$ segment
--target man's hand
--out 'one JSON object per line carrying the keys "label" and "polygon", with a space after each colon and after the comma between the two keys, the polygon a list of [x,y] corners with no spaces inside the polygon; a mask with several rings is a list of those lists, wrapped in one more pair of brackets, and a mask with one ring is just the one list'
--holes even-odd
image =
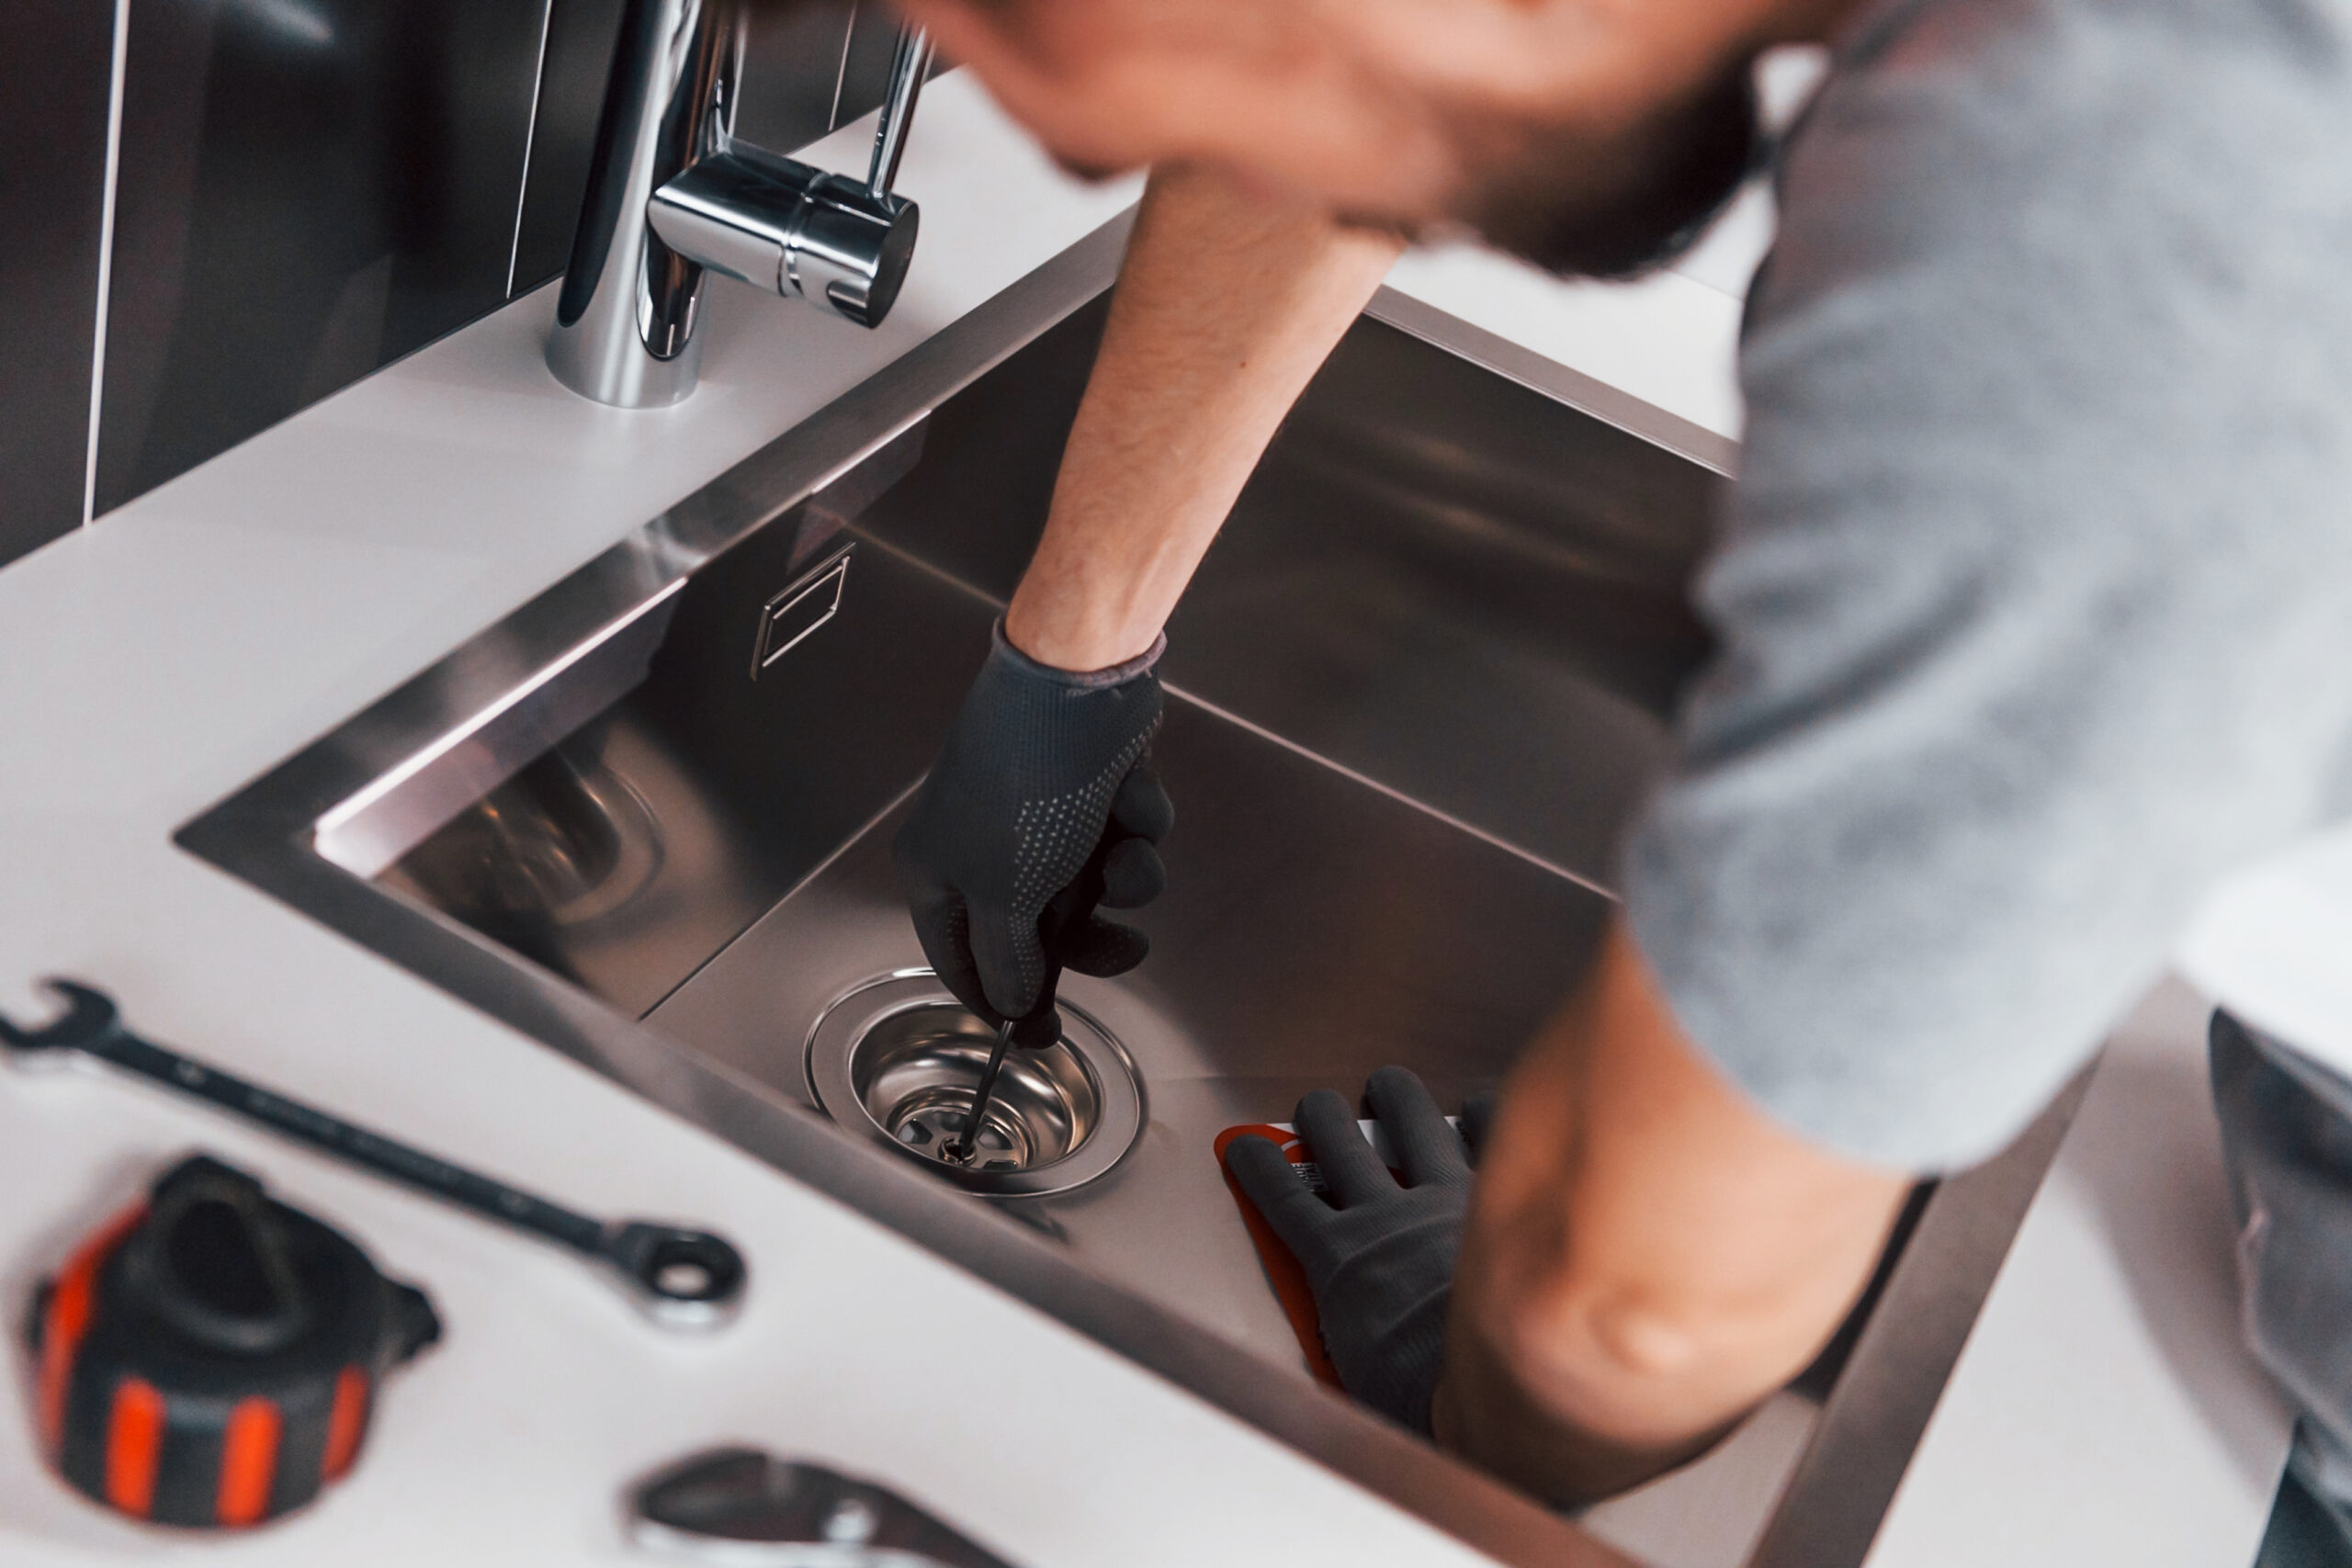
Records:
{"label": "man's hand", "polygon": [[1096,905],[1130,908],[1156,897],[1164,877],[1155,849],[1173,814],[1141,759],[1159,716],[1159,630],[1285,412],[1373,291],[1399,247],[1395,239],[1340,230],[1319,212],[1271,199],[1206,170],[1157,170],[1142,204],[1099,355],[1067,446],[1044,535],[981,672],[895,847],[922,948],[958,998],[990,1020],[1030,1020],[1052,964],[1102,976],[1133,968],[1147,947],[1140,933],[1093,916]]}
{"label": "man's hand", "polygon": [[1266,1140],[1236,1139],[1226,1154],[1233,1177],[1306,1269],[1329,1351],[1349,1393],[1549,1502],[1573,1506],[1623,1489],[1693,1457],[1814,1358],[1861,1291],[1909,1183],[1907,1175],[1859,1166],[1807,1145],[1758,1112],[1681,1036],[1629,937],[1614,928],[1590,978],[1516,1067],[1501,1099],[1467,1106],[1458,1140],[1415,1077],[1399,1067],[1374,1073],[1365,1093],[1406,1171],[1402,1187],[1382,1168],[1339,1095],[1318,1090],[1299,1103],[1295,1125],[1329,1180],[1331,1201],[1316,1197]]}
{"label": "man's hand", "polygon": [[1480,1160],[1478,1188],[1461,1256],[1433,1422],[1439,1441],[1555,1505],[1577,1505],[1634,1484],[1693,1456],[1816,1355],[1865,1285],[1911,1180],[1910,1174],[1864,1166],[1810,1145],[1762,1112],[1684,1035],[1621,920],[1583,987],[1514,1066]]}
{"label": "man's hand", "polygon": [[1402,1165],[1406,1184],[1400,1187],[1363,1136],[1351,1107],[1331,1089],[1315,1090],[1298,1103],[1295,1125],[1325,1178],[1329,1201],[1307,1190],[1297,1171],[1267,1139],[1238,1138],[1227,1149],[1226,1164],[1257,1209],[1301,1263],[1314,1295],[1324,1344],[1347,1392],[1398,1422],[1426,1434],[1440,1366],[1448,1299],[1473,1185],[1465,1138],[1475,1152],[1491,1097],[1465,1111],[1464,1132],[1458,1136],[1417,1076],[1394,1066],[1373,1073],[1364,1095]]}
{"label": "man's hand", "polygon": [[1137,216],[1092,375],[1071,429],[1040,545],[1006,613],[1007,634],[1017,648],[1048,664],[1080,671],[1136,657],[1159,633],[1283,417],[1374,290],[1402,245],[1395,237],[1341,230],[1317,210],[1266,197],[1212,170],[1170,166],[1153,171]]}
{"label": "man's hand", "polygon": [[1101,976],[1123,973],[1141,961],[1148,945],[1140,932],[1094,915],[1094,907],[1135,908],[1157,897],[1165,881],[1156,845],[1172,824],[1172,807],[1142,760],[1161,716],[1161,696],[1154,669],[1161,645],[1125,665],[1080,675],[1039,665],[1012,647],[999,626],[992,649],[893,848],[921,942],[935,971],[959,999],[992,1022],[1026,1019],[1040,1009],[1049,966]]}

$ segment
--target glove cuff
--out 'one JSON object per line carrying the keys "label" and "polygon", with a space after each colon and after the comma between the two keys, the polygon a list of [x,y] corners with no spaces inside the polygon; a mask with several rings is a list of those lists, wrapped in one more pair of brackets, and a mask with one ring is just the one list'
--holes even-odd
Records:
{"label": "glove cuff", "polygon": [[1168,644],[1164,632],[1157,636],[1148,649],[1136,658],[1100,670],[1089,671],[1068,671],[1036,661],[1013,646],[1007,637],[1003,617],[997,618],[992,630],[992,658],[1006,662],[1022,676],[1077,690],[1095,690],[1118,686],[1152,672]]}
{"label": "glove cuff", "polygon": [[1431,1435],[1433,1393],[1442,1372],[1451,1283],[1413,1304],[1370,1344],[1333,1346],[1328,1334],[1325,1342],[1347,1392],[1361,1402],[1425,1437]]}

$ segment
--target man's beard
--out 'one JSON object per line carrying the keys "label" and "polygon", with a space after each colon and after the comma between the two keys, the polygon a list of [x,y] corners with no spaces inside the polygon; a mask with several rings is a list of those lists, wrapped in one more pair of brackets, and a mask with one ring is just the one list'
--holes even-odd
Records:
{"label": "man's beard", "polygon": [[1489,243],[1559,275],[1611,278],[1633,276],[1663,266],[1686,252],[1724,208],[1756,164],[1760,141],[1758,113],[1750,68],[1744,60],[1702,91],[1625,132],[1600,141],[1588,132],[1548,130],[1520,133],[1517,152],[1471,185],[1458,207],[1459,216]]}

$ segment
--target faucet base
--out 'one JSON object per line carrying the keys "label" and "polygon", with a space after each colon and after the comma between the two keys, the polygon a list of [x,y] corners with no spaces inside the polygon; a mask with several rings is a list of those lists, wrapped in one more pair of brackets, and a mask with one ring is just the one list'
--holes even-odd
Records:
{"label": "faucet base", "polygon": [[[652,357],[639,342],[631,322],[616,323],[626,341],[617,344],[603,341],[582,322],[568,328],[559,323],[547,343],[546,358],[549,372],[569,389],[581,396],[609,406],[626,409],[652,409],[674,406],[690,397],[698,384],[701,346],[699,336],[690,339],[676,355],[667,360]],[[607,331],[605,338],[619,334]]]}
{"label": "faucet base", "polygon": [[668,407],[689,398],[698,379],[697,313],[707,270],[735,277],[784,296],[797,296],[866,327],[877,325],[894,303],[916,240],[916,208],[888,190],[932,51],[921,28],[902,28],[870,173],[862,185],[735,141],[732,130],[743,51],[745,0],[640,0],[628,8],[613,61],[592,166],[547,356],[550,371],[573,392],[614,407]]}

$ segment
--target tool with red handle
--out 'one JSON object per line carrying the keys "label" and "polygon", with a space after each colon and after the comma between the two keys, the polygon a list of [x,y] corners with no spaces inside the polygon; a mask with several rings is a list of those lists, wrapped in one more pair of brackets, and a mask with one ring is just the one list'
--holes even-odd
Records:
{"label": "tool with red handle", "polygon": [[188,1527],[246,1528],[300,1506],[348,1469],[359,1451],[381,1377],[438,1337],[440,1324],[423,1292],[385,1278],[357,1246],[324,1223],[269,1198],[256,1179],[206,1156],[193,1156],[158,1178],[148,1197],[110,1222],[38,1289],[28,1327],[35,1365],[35,1412],[43,1452],[70,1485],[134,1518]]}

